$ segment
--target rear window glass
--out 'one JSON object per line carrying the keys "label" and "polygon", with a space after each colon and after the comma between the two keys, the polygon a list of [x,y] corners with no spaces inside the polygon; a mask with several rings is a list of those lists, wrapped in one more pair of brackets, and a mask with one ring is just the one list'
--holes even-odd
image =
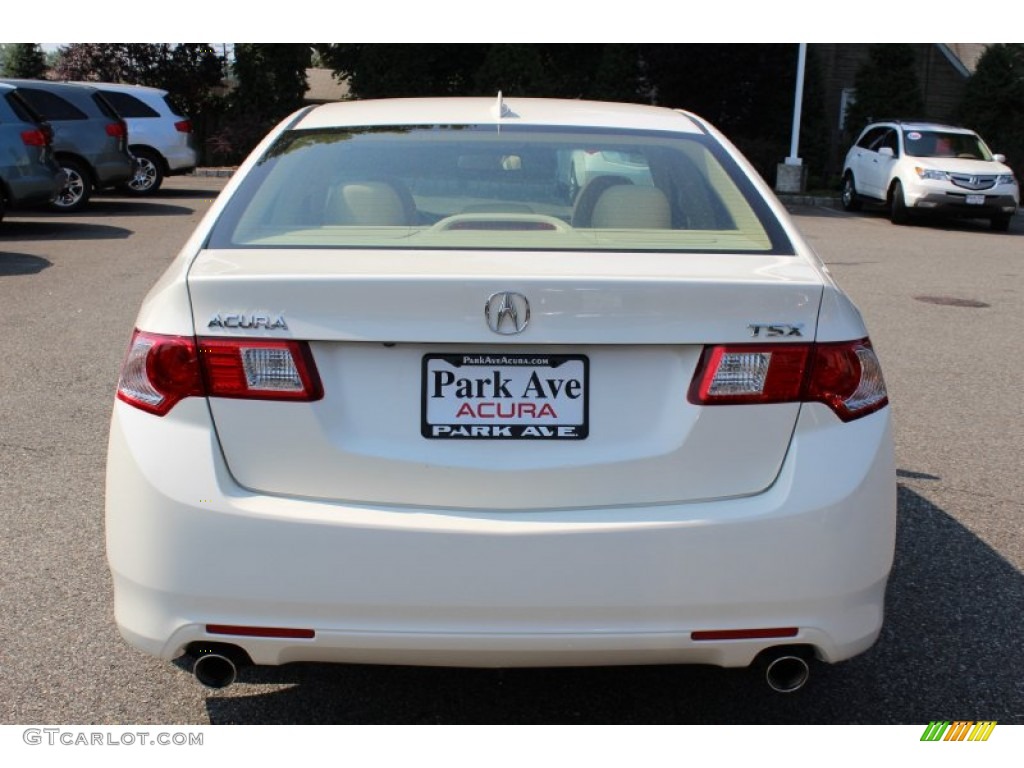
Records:
{"label": "rear window glass", "polygon": [[33,88],[20,88],[19,92],[30,105],[46,120],[87,120],[87,115],[69,101],[53,93]]}
{"label": "rear window glass", "polygon": [[161,115],[136,97],[121,92],[103,91],[104,98],[108,101],[122,118],[155,118]]}
{"label": "rear window glass", "polygon": [[245,179],[213,230],[210,246],[224,248],[311,247],[344,248],[701,251],[791,253],[791,246],[754,186],[712,138],[706,136],[642,131],[614,132],[501,125],[408,127],[290,131],[282,135]]}
{"label": "rear window glass", "polygon": [[115,120],[120,119],[121,115],[117,112],[105,98],[103,95],[97,92],[92,94],[93,100],[102,114],[106,117]]}
{"label": "rear window glass", "polygon": [[13,91],[5,94],[5,99],[14,113],[21,121],[29,123],[36,123],[41,122],[43,118],[21,97],[17,91]]}
{"label": "rear window glass", "polygon": [[171,94],[167,94],[163,98],[164,103],[167,105],[173,115],[181,117],[186,117],[188,113],[184,109],[180,103]]}

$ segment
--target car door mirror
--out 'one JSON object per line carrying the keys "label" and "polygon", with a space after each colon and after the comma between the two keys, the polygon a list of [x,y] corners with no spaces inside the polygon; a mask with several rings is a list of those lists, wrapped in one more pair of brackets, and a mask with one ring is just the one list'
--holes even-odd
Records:
{"label": "car door mirror", "polygon": [[881,147],[878,151],[879,155],[890,158],[892,158],[896,155],[891,147]]}
{"label": "car door mirror", "polygon": [[1000,163],[1006,163],[1006,156],[1000,153],[993,155],[993,161]]}

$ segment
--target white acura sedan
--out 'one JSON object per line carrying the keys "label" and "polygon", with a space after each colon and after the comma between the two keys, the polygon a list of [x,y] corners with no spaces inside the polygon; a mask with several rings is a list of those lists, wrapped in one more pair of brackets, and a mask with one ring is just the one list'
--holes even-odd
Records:
{"label": "white acura sedan", "polygon": [[[111,425],[107,490],[107,545],[119,628],[129,643],[164,660],[190,654],[201,683],[230,684],[239,665],[307,661],[487,667],[696,663],[733,667],[764,663],[770,685],[785,692],[803,686],[813,659],[834,663],[869,649],[880,631],[895,534],[895,472],[886,386],[861,317],[756,173],[723,136],[696,115],[663,107],[501,98],[356,101],[303,109],[277,127],[239,170],[143,304],[124,360]],[[592,173],[577,190],[563,172],[580,153],[628,157],[646,173]]]}

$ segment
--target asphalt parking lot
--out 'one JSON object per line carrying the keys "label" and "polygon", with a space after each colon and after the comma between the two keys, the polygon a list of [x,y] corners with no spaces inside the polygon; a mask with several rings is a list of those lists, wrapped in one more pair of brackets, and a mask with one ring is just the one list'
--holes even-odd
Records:
{"label": "asphalt parking lot", "polygon": [[107,427],[119,365],[141,300],[224,184],[224,178],[171,178],[157,197],[140,200],[101,195],[81,214],[10,213],[0,225],[0,527],[0,670],[0,724],[283,723],[925,723],[939,718],[1024,723],[1024,477],[1021,472],[1024,419],[1020,368],[1024,347],[1019,327],[1024,306],[1024,216],[1017,216],[1008,234],[992,233],[984,223],[920,223],[896,228],[880,213],[849,214],[822,208],[794,208],[797,223],[863,312],[885,371],[895,415],[900,489],[897,563],[889,589],[887,622],[879,643],[870,652],[835,667],[816,666],[809,686],[797,696],[772,695],[760,679],[745,671],[678,667],[493,671],[309,665],[243,671],[239,684],[217,692],[202,689],[185,669],[147,657],[126,646],[115,631],[103,543],[103,484]]}

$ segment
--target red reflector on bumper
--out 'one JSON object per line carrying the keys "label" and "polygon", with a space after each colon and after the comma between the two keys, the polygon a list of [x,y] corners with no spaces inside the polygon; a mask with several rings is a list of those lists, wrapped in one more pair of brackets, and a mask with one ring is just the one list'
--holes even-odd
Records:
{"label": "red reflector on bumper", "polygon": [[311,629],[282,628],[208,624],[205,630],[211,634],[215,634],[258,637],[311,639],[315,637],[315,631]]}
{"label": "red reflector on bumper", "polygon": [[745,639],[766,639],[795,637],[799,631],[795,626],[785,628],[772,628],[725,630],[696,631],[691,633],[691,640],[698,641],[730,640]]}

